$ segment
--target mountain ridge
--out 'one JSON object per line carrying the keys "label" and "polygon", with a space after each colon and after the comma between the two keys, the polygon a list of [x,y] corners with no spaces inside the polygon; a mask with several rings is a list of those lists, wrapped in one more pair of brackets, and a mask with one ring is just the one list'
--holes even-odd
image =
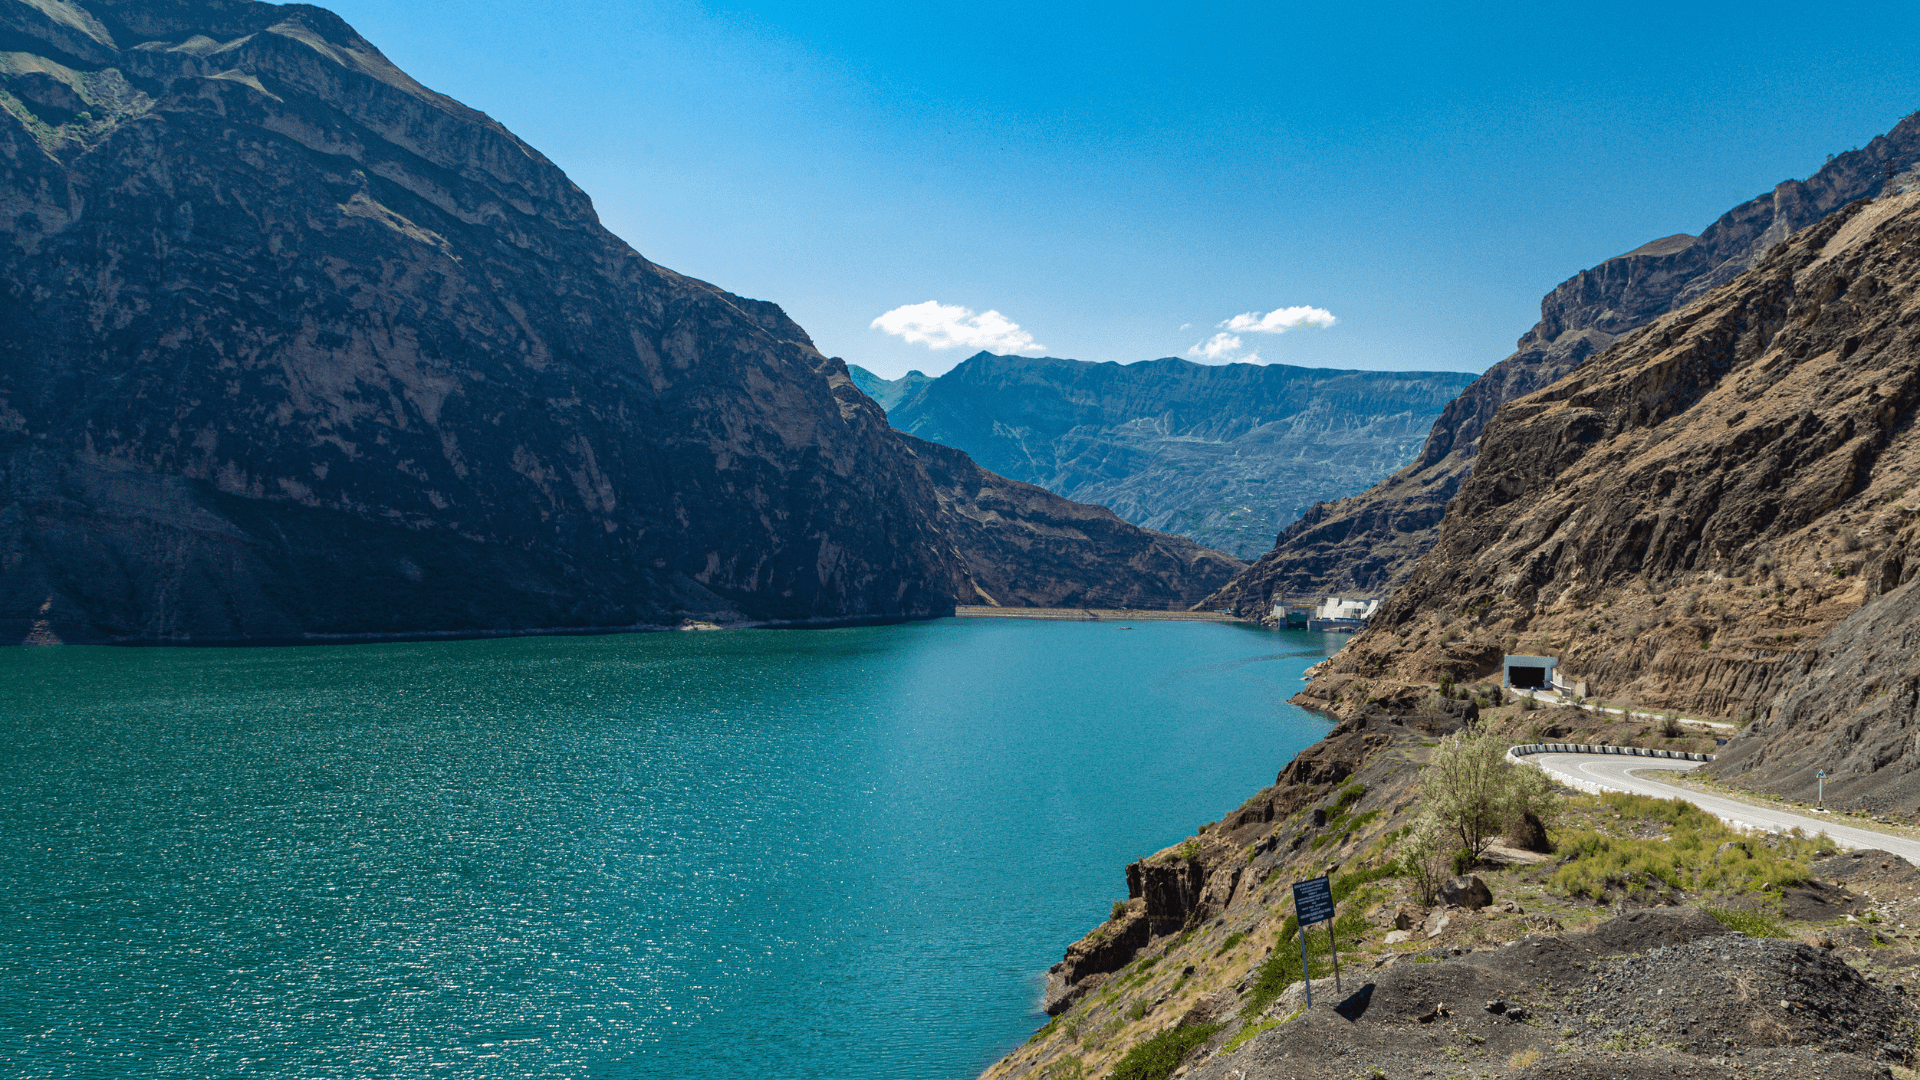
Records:
{"label": "mountain ridge", "polygon": [[1568,278],[1542,298],[1540,321],[1517,341],[1517,351],[1494,365],[1443,410],[1415,461],[1360,495],[1314,507],[1276,537],[1275,547],[1207,603],[1251,617],[1269,617],[1274,599],[1338,593],[1383,596],[1401,582],[1435,541],[1447,507],[1473,469],[1482,431],[1503,404],[1549,385],[1630,332],[1732,280],[1793,234],[1857,199],[1920,183],[1920,114],[1914,114],[1859,149],[1836,155],[1806,181],[1789,180],[1721,215],[1696,237],[1681,233],[1655,240]]}
{"label": "mountain ridge", "polygon": [[890,382],[854,368],[852,375],[867,393],[888,399],[888,421],[900,430],[966,451],[991,470],[1080,501],[1102,504],[1140,527],[1181,534],[1220,550],[1249,555],[1265,551],[1270,530],[1327,495],[1359,490],[1409,460],[1444,403],[1474,378],[1468,373],[1371,371],[1254,364],[1202,365],[1174,356],[1122,365],[1049,357],[1000,356],[983,350],[938,378]]}
{"label": "mountain ridge", "polygon": [[[1052,576],[1104,561],[1091,556],[1024,562],[1030,549],[951,516],[954,490],[970,498],[1008,483],[967,463],[944,462],[945,492],[875,406],[777,305],[737,296],[651,263],[602,227],[587,195],[546,158],[487,116],[420,86],[342,20],[321,8],[207,0],[0,1],[0,182],[0,634],[68,641],[260,640],[819,622],[936,616],[974,599],[969,567],[1004,562],[1018,583],[999,599],[1021,605],[1099,583]],[[1059,544],[1100,545],[1114,566],[1145,558],[1164,576],[1128,585],[1165,605],[1186,600],[1237,563],[1171,537],[1106,525],[1058,535]],[[1048,504],[1050,520],[1086,513]]]}
{"label": "mountain ridge", "polygon": [[[1888,633],[1911,608],[1920,528],[1909,493],[1920,466],[1920,338],[1920,189],[1855,202],[1777,246],[1755,269],[1624,339],[1568,377],[1504,407],[1486,430],[1480,461],[1441,526],[1440,541],[1300,698],[1339,713],[1357,709],[1356,699],[1496,671],[1502,652],[1556,654],[1567,677],[1586,680],[1593,698],[1750,722],[1712,769],[1768,789],[1808,793],[1815,771],[1859,750],[1854,770],[1861,799],[1903,777],[1913,765],[1912,710],[1886,709],[1912,699],[1912,654],[1885,650],[1865,627]],[[1868,738],[1868,716],[1899,726]]]}

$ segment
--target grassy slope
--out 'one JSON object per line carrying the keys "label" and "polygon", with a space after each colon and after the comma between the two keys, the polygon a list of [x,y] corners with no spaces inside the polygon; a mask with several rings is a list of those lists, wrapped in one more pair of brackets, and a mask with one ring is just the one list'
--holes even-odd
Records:
{"label": "grassy slope", "polygon": [[[1174,1061],[1196,1062],[1278,1026],[1297,1005],[1281,991],[1299,975],[1290,882],[1327,871],[1345,884],[1338,923],[1342,970],[1350,978],[1388,963],[1415,962],[1430,949],[1491,947],[1540,930],[1578,929],[1634,906],[1685,904],[1709,909],[1749,932],[1799,935],[1855,927],[1843,919],[1806,920],[1806,904],[1794,902],[1822,855],[1819,842],[1791,837],[1757,839],[1741,836],[1683,803],[1622,796],[1570,798],[1568,813],[1553,834],[1558,854],[1546,862],[1475,869],[1493,890],[1495,906],[1480,912],[1421,910],[1407,881],[1393,874],[1394,841],[1415,815],[1419,768],[1437,736],[1398,729],[1390,742],[1375,749],[1353,776],[1316,787],[1294,812],[1270,825],[1238,855],[1243,878],[1221,917],[1153,939],[1122,971],[1094,978],[1096,988],[984,1074],[991,1078],[1036,1077],[1054,1080],[1115,1076],[1138,1080],[1170,1075]],[[1509,705],[1485,714],[1517,741],[1541,737],[1685,749],[1711,749],[1711,738],[1690,734],[1671,740],[1650,723],[1602,717],[1572,709],[1528,710]],[[1883,930],[1901,935],[1906,902],[1920,905],[1920,875],[1904,891],[1889,885],[1880,896],[1828,890],[1855,910],[1884,909]],[[1203,833],[1148,860],[1178,860],[1225,839]],[[1322,926],[1311,930],[1316,980],[1331,973]],[[1874,955],[1912,957],[1911,939],[1892,937],[1893,952],[1875,945]],[[1402,911],[1412,923],[1410,941],[1386,943]],[[1329,811],[1326,826],[1313,826],[1314,809]]]}

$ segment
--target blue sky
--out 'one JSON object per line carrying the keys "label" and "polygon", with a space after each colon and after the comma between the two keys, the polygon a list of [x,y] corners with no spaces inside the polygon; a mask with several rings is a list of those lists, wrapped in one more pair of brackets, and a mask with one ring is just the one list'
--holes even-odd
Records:
{"label": "blue sky", "polygon": [[[1699,230],[1724,210],[1867,140],[1920,107],[1920,4],[1162,4],[713,2],[346,0],[329,5],[420,81],[493,115],[560,165],[592,196],[605,223],[652,261],[784,307],[826,351],[885,374],[945,371],[985,340],[1058,356],[1127,362],[1194,351],[1315,366],[1479,371],[1503,357],[1537,317],[1538,297],[1572,273],[1659,236]],[[1247,314],[1285,333],[1222,326]]]}

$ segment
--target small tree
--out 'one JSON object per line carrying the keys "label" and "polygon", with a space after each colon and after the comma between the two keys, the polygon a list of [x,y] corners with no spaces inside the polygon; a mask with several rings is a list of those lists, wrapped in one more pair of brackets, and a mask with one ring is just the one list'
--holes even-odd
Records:
{"label": "small tree", "polygon": [[1441,741],[1434,750],[1422,779],[1422,800],[1429,811],[1476,859],[1500,830],[1505,790],[1505,748],[1483,722]]}
{"label": "small tree", "polygon": [[1552,782],[1535,766],[1516,766],[1506,759],[1507,743],[1483,721],[1442,742],[1435,749],[1422,777],[1421,796],[1428,813],[1476,860],[1511,821],[1522,820],[1531,813],[1543,829],[1558,809]]}
{"label": "small tree", "polygon": [[1432,813],[1423,813],[1416,820],[1399,846],[1401,873],[1412,881],[1423,908],[1434,905],[1438,888],[1451,875],[1451,853],[1456,842],[1451,831]]}
{"label": "small tree", "polygon": [[1552,781],[1541,768],[1528,764],[1510,765],[1508,769],[1507,788],[1503,818],[1503,833],[1517,846],[1526,850],[1545,851],[1550,849],[1546,830],[1557,822],[1562,806],[1561,798]]}

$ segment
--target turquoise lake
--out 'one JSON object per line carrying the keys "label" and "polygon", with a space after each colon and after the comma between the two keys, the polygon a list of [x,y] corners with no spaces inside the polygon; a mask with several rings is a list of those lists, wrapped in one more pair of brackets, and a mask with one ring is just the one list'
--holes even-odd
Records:
{"label": "turquoise lake", "polygon": [[1286,701],[1335,639],[1227,624],[945,620],[881,627],[245,649],[10,648],[0,661],[0,1074],[9,1077],[731,1077],[964,1080],[1019,1044],[1045,1019],[1037,1010],[1044,970],[1125,895],[1123,868],[1238,806],[1329,725]]}

